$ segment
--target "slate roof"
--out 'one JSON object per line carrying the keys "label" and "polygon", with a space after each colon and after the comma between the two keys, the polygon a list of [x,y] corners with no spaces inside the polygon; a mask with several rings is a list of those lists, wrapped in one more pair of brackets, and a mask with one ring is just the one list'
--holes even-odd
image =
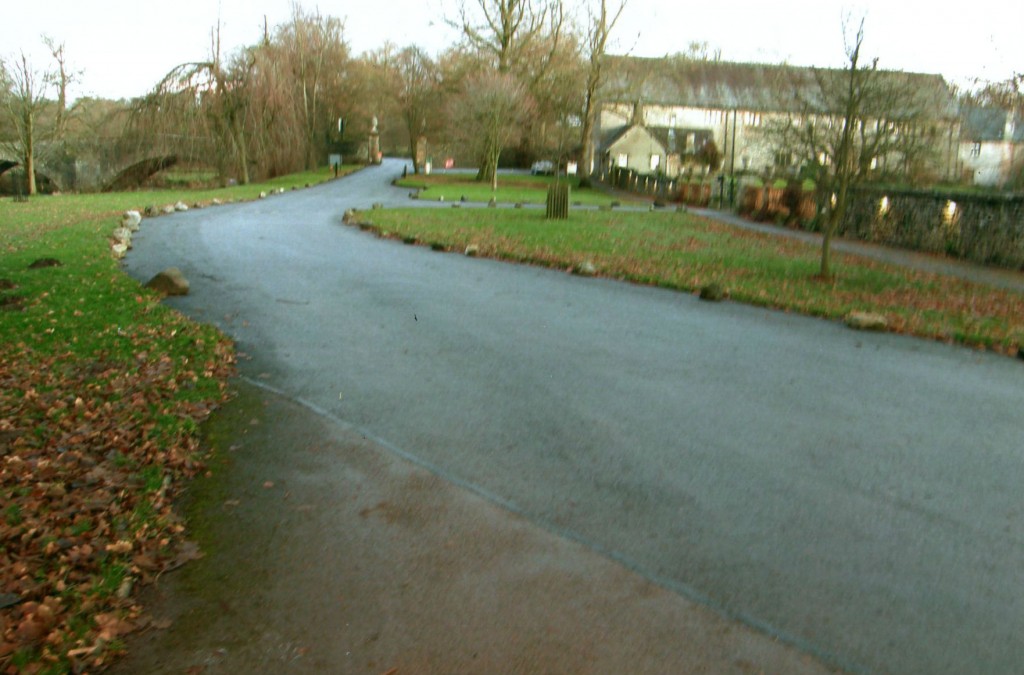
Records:
{"label": "slate roof", "polygon": [[[673,128],[667,127],[647,127],[649,131],[669,153],[693,153],[699,150],[706,143],[713,138],[712,130],[677,127]],[[686,146],[688,135],[694,135],[694,141],[692,145]],[[670,131],[674,131],[674,138],[670,135]]]}
{"label": "slate roof", "polygon": [[[700,149],[705,143],[713,138],[713,133],[707,129],[701,129],[677,127],[662,127],[641,125],[643,129],[661,145],[669,154],[680,153],[693,153]],[[637,125],[625,125],[610,128],[603,133],[600,147],[606,150]],[[694,146],[684,148],[689,134],[694,134]],[[674,131],[674,142],[670,135],[670,131]]]}
{"label": "slate roof", "polygon": [[976,142],[997,142],[1007,140],[1011,140],[1015,143],[1024,143],[1024,121],[1018,120],[1014,127],[1013,139],[1005,138],[1005,133],[1007,118],[1011,113],[1000,108],[980,106],[968,106],[963,109],[963,121],[962,136],[964,140]]}
{"label": "slate roof", "polygon": [[[792,66],[711,61],[696,61],[682,57],[648,58],[625,56],[607,56],[602,94],[605,101],[632,102],[639,100],[646,104],[684,105],[699,108],[726,110],[735,109],[762,112],[799,112],[800,100],[813,101],[820,90],[816,78],[820,76],[840,75],[843,71]],[[928,97],[929,105],[941,118],[954,119],[957,115],[957,106],[950,90],[940,75],[880,71],[883,78],[899,88],[913,87],[918,94]]]}
{"label": "slate roof", "polygon": [[619,140],[631,127],[631,125],[624,125],[607,128],[602,134],[600,145],[600,147],[606,149]]}

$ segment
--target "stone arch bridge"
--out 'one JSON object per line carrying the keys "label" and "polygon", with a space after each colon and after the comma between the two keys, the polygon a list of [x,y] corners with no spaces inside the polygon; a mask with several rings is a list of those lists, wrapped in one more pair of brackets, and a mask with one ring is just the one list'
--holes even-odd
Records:
{"label": "stone arch bridge", "polygon": [[[124,190],[138,187],[147,179],[157,173],[177,165],[181,160],[177,154],[165,153],[122,155],[116,160],[107,159],[99,153],[85,153],[75,158],[68,158],[61,153],[51,157],[44,147],[36,164],[35,171],[37,186],[40,192],[78,191],[87,192]],[[0,149],[0,185],[11,182],[4,180],[5,174],[22,167],[22,160],[5,149]],[[18,187],[7,184],[6,189],[18,192]]]}

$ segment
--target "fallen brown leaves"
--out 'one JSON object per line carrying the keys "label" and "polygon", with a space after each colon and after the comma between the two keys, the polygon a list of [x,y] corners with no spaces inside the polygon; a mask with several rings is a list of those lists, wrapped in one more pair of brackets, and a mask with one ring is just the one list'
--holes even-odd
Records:
{"label": "fallen brown leaves", "polygon": [[[136,353],[132,364],[84,363],[69,353],[47,356],[20,345],[0,350],[0,673],[81,671],[103,667],[121,647],[120,638],[148,622],[132,595],[135,586],[151,582],[161,573],[202,555],[195,546],[184,541],[184,528],[171,504],[181,482],[202,468],[195,428],[217,402],[193,403],[181,394],[194,386],[200,375],[165,356],[152,358],[144,352]],[[204,378],[226,380],[234,361],[229,343],[217,347],[215,358],[198,366]]]}

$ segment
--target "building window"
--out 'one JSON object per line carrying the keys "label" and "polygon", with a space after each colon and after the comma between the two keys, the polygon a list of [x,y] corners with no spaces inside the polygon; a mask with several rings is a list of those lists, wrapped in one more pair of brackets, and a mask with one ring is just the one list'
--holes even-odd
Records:
{"label": "building window", "polygon": [[628,155],[625,153],[619,153],[617,156],[617,166],[620,168],[626,168],[628,164]]}
{"label": "building window", "polygon": [[971,154],[970,152],[971,157],[980,157],[981,153],[981,142],[976,142],[972,144],[971,150]]}
{"label": "building window", "polygon": [[660,155],[656,154],[652,154],[650,157],[650,168],[651,172],[655,172],[659,169],[661,159]]}
{"label": "building window", "polygon": [[793,157],[791,152],[779,152],[775,154],[774,162],[776,167],[781,168],[789,168],[793,163]]}

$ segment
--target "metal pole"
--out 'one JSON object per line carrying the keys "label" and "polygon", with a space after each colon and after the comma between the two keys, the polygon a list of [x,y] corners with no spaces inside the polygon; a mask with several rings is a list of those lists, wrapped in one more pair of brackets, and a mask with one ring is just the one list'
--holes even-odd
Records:
{"label": "metal pole", "polygon": [[735,205],[735,154],[736,144],[737,122],[737,111],[734,107],[733,114],[733,134],[730,164],[730,184],[729,193],[730,191],[729,201],[731,207]]}

